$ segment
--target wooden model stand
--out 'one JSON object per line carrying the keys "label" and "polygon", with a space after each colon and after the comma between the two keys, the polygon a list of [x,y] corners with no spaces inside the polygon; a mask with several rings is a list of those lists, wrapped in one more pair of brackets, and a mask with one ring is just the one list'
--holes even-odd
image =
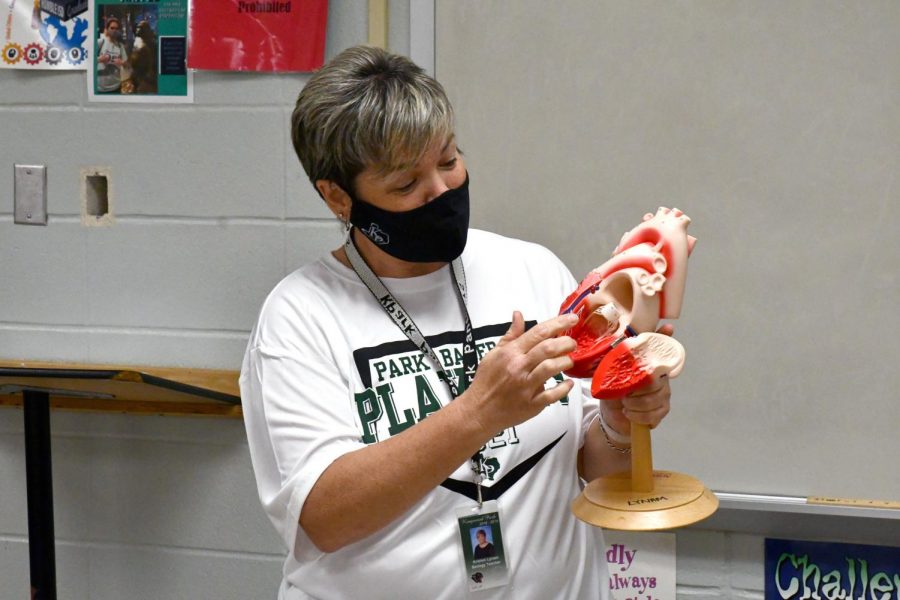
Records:
{"label": "wooden model stand", "polygon": [[0,361],[0,406],[22,406],[24,412],[31,594],[32,600],[56,600],[55,552],[50,431],[50,406],[61,409],[168,415],[214,416],[239,418],[241,414],[236,372],[189,369],[169,369]]}
{"label": "wooden model stand", "polygon": [[573,513],[580,519],[590,524],[610,529],[637,531],[648,531],[669,529],[686,526],[702,520],[714,513],[719,505],[718,498],[696,478],[680,473],[653,470],[650,431],[646,425],[632,424],[632,473],[621,473],[591,481],[572,505]]}

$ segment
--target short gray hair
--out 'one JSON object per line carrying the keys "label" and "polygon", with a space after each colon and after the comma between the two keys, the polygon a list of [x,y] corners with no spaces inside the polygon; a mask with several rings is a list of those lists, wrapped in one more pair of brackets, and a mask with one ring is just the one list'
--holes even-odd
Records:
{"label": "short gray hair", "polygon": [[449,139],[453,132],[453,111],[442,86],[409,59],[374,47],[356,46],[343,51],[312,76],[299,95],[291,118],[291,134],[293,146],[312,184],[321,179],[333,181],[349,192],[354,192],[354,180],[359,173],[370,166],[386,174],[413,166],[435,141]]}

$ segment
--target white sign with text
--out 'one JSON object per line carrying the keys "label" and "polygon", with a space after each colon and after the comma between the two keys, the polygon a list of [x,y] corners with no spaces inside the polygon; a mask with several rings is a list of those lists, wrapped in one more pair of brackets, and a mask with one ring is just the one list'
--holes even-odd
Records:
{"label": "white sign with text", "polygon": [[603,530],[607,548],[606,555],[609,568],[611,599],[618,600],[676,600],[676,535],[671,533],[629,532]]}

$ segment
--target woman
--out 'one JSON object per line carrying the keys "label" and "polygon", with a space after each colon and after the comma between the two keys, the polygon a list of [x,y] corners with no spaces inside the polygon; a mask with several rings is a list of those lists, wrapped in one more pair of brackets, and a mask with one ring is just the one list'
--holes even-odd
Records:
{"label": "woman", "polygon": [[487,535],[484,529],[479,529],[476,533],[476,544],[473,550],[473,559],[475,560],[484,559],[496,556],[496,553],[493,544],[487,541]]}
{"label": "woman", "polygon": [[[557,375],[570,367],[574,340],[560,335],[575,323],[572,316],[555,316],[561,301],[577,284],[559,259],[540,246],[468,229],[468,174],[454,136],[452,109],[440,85],[406,59],[374,48],[356,47],[344,51],[312,77],[299,96],[292,118],[292,141],[307,175],[334,215],[349,231],[344,246],[286,277],[266,299],[248,346],[240,380],[251,455],[263,506],[289,548],[279,598],[460,598],[479,586],[483,598],[607,598],[607,582],[601,531],[574,519],[568,505],[580,491],[578,465],[587,479],[628,468],[628,419],[655,426],[668,411],[669,391],[665,378],[623,402],[605,402],[600,420],[597,401],[582,395],[580,384]],[[461,544],[470,544],[465,515],[477,515],[480,522],[497,522],[494,545],[506,568],[498,573],[466,571]]]}
{"label": "woman", "polygon": [[130,70],[127,51],[122,41],[123,35],[119,17],[111,16],[106,19],[104,32],[97,41],[96,91],[104,93],[119,93],[124,78],[122,74]]}

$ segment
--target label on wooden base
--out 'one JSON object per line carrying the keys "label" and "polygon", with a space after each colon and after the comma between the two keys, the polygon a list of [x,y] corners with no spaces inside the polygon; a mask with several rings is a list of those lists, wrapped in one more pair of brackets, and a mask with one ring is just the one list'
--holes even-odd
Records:
{"label": "label on wooden base", "polygon": [[582,494],[595,505],[602,506],[615,510],[639,511],[662,510],[669,509],[695,501],[702,495],[705,487],[699,480],[684,474],[666,471],[653,471],[653,490],[649,492],[640,492],[631,490],[631,478],[627,472],[591,481]]}
{"label": "label on wooden base", "polygon": [[701,520],[712,514],[718,506],[718,498],[698,480],[688,475],[666,471],[653,471],[653,490],[649,492],[638,492],[631,489],[631,481],[629,473],[622,473],[592,481],[572,504],[573,511],[578,518],[591,524],[613,529],[632,530],[657,530],[685,526]]}

